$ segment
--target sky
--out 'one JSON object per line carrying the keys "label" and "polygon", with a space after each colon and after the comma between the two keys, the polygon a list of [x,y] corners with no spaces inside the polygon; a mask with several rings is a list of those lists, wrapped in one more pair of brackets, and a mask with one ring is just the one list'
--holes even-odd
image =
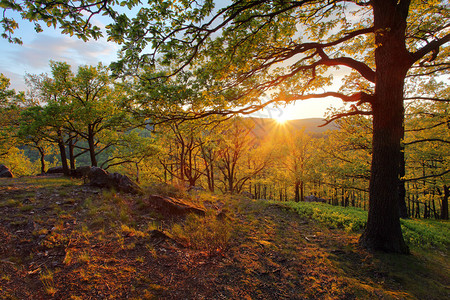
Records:
{"label": "sky", "polygon": [[[2,73],[11,80],[11,87],[18,91],[24,91],[27,89],[24,78],[26,74],[35,74],[50,73],[50,69],[49,64],[50,60],[66,62],[70,64],[74,70],[81,65],[96,65],[100,62],[107,65],[116,60],[118,51],[120,46],[111,42],[107,42],[105,38],[85,42],[75,37],[61,34],[59,30],[43,26],[44,31],[40,33],[35,33],[33,24],[27,21],[22,21],[18,18],[15,19],[19,22],[19,28],[16,32],[22,39],[23,45],[10,44],[7,40],[0,38],[0,73]],[[315,99],[303,101],[298,101],[294,104],[277,107],[268,107],[252,116],[256,117],[267,117],[290,120],[288,119],[322,118],[329,107],[342,107],[342,101],[332,98],[325,99]],[[97,19],[94,24],[104,29],[105,24],[103,24]]]}

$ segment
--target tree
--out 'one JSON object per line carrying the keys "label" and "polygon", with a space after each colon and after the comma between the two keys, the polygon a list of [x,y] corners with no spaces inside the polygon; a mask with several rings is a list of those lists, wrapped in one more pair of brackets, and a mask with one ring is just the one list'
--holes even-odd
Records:
{"label": "tree", "polygon": [[295,192],[294,200],[295,202],[304,201],[305,184],[312,167],[310,164],[310,158],[312,154],[312,143],[311,137],[301,131],[293,133],[286,139],[286,143],[284,159],[284,165],[291,176],[294,186],[294,194]]}
{"label": "tree", "polygon": [[178,179],[181,184],[187,183],[190,187],[195,186],[198,180],[203,174],[203,168],[200,159],[202,141],[197,140],[197,136],[201,135],[205,127],[195,124],[179,122],[175,122],[167,124],[163,139],[166,144],[166,157],[160,158],[160,162],[166,172],[170,174],[172,178]]}
{"label": "tree", "polygon": [[[449,195],[448,191],[450,183],[450,169],[449,162],[450,154],[448,145],[450,142],[449,137],[449,102],[444,101],[440,102],[420,101],[415,101],[408,106],[408,118],[406,124],[406,138],[404,142],[407,161],[407,173],[403,181],[413,185],[410,194],[414,193],[416,197],[413,204],[413,216],[419,215],[421,206],[423,209],[423,218],[431,218],[429,217],[448,219],[448,199]],[[448,88],[441,90],[436,86],[435,92],[438,95],[448,95]],[[440,203],[440,213],[436,207],[436,202]]]}
{"label": "tree", "polygon": [[[32,138],[40,136],[57,143],[60,150],[62,164],[66,174],[70,174],[66,161],[66,153],[67,147],[70,161],[70,169],[75,169],[75,158],[87,152],[93,167],[98,165],[97,156],[118,141],[117,135],[125,130],[129,124],[126,114],[121,108],[120,104],[122,93],[120,87],[115,86],[107,68],[100,64],[96,67],[90,66],[80,66],[76,74],[72,72],[69,64],[61,62],[50,62],[52,73],[50,77],[46,74],[36,75],[28,75],[27,80],[31,89],[30,95],[34,97],[35,107],[30,109],[23,123],[23,135]],[[84,145],[78,142],[85,141]],[[79,153],[74,153],[77,148]]]}
{"label": "tree", "polygon": [[10,80],[0,72],[0,113],[2,117],[0,119],[0,157],[7,155],[11,148],[13,148],[16,142],[16,137],[14,133],[18,126],[18,120],[20,113],[20,105],[23,100],[23,94],[17,94],[14,90],[9,88],[10,86]]}
{"label": "tree", "polygon": [[[274,96],[273,102],[285,102],[333,96],[356,105],[346,114],[371,114],[373,118],[373,150],[369,191],[370,199],[368,223],[359,242],[366,248],[401,253],[409,253],[400,228],[398,205],[398,193],[392,192],[397,190],[404,116],[403,98],[405,79],[411,68],[431,64],[440,57],[440,48],[450,40],[448,29],[449,8],[445,1],[395,0],[351,1],[328,0],[278,1],[236,0],[226,7],[215,10],[213,1],[205,1],[201,6],[197,1],[153,2],[139,11],[133,19],[114,11],[114,3],[106,0],[95,5],[89,1],[56,3],[52,4],[29,1],[22,5],[7,1],[8,8],[22,12],[23,17],[33,21],[41,19],[54,24],[60,23],[66,33],[75,32],[83,37],[93,36],[92,28],[87,26],[94,9],[102,10],[113,16],[115,23],[109,26],[109,38],[124,44],[123,59],[115,67],[129,74],[135,66],[154,62],[158,57],[164,64],[175,60],[175,73],[188,66],[193,70],[197,64],[207,65],[198,70],[210,72],[217,80],[218,91],[224,88],[234,88],[236,92],[226,93],[228,100],[241,105],[255,101],[264,92],[271,91]],[[360,78],[370,83],[370,91],[353,90],[348,94],[334,92],[314,93],[315,89],[330,82],[329,69],[340,66],[349,68],[358,73]],[[261,108],[259,101],[242,112],[249,112]],[[371,111],[359,110],[358,104],[369,103]],[[131,0],[120,3],[131,7],[141,4]],[[83,9],[71,10],[74,6],[88,10],[87,17],[83,16]],[[70,21],[72,10],[75,23]],[[4,26],[11,31],[15,26]],[[154,49],[149,54],[147,45]],[[88,30],[83,34],[83,25]]]}
{"label": "tree", "polygon": [[[63,116],[62,107],[55,103],[50,103],[43,107],[37,106],[28,107],[21,113],[19,135],[24,141],[35,141],[39,143],[42,141],[52,143],[57,145],[59,150],[60,158],[64,174],[67,176],[71,174],[67,162],[66,150],[63,129],[63,120],[61,117]],[[41,159],[42,161],[46,153],[41,153]],[[41,164],[41,172],[46,166]]]}
{"label": "tree", "polygon": [[[106,139],[103,133],[109,131],[118,131],[127,126],[125,115],[120,109],[118,98],[120,94],[119,89],[114,89],[112,80],[108,73],[108,69],[101,64],[95,67],[91,66],[80,66],[76,74],[67,73],[63,70],[61,81],[55,80],[56,85],[66,86],[70,102],[70,113],[66,122],[66,128],[86,141],[88,145],[84,150],[88,151],[92,166],[98,166],[97,155],[112,145],[110,142],[100,143]],[[59,78],[61,74],[54,74],[55,79]]]}
{"label": "tree", "polygon": [[[353,194],[357,191],[364,193],[368,192],[370,173],[370,164],[372,151],[371,130],[372,126],[370,117],[355,115],[338,119],[334,122],[335,130],[330,130],[319,148],[319,155],[323,161],[322,170],[327,181],[327,185],[332,187],[335,191],[334,199],[334,203],[338,204],[337,193],[337,189],[342,190],[343,205],[348,205],[345,195],[350,193]],[[332,112],[333,115],[338,112]]]}
{"label": "tree", "polygon": [[156,144],[156,139],[151,136],[147,136],[143,130],[134,129],[135,130],[121,134],[120,137],[113,147],[109,152],[111,152],[106,160],[102,163],[101,167],[106,170],[110,168],[117,168],[121,171],[124,171],[129,176],[135,175],[134,177],[138,183],[141,181],[141,169],[146,162],[160,152],[158,147]]}
{"label": "tree", "polygon": [[235,118],[228,122],[221,133],[221,138],[218,145],[218,150],[217,169],[219,170],[221,177],[219,180],[223,186],[222,191],[230,193],[240,193],[247,182],[263,171],[268,166],[270,159],[265,150],[262,146],[257,144],[252,133],[253,126],[252,122],[241,118]]}

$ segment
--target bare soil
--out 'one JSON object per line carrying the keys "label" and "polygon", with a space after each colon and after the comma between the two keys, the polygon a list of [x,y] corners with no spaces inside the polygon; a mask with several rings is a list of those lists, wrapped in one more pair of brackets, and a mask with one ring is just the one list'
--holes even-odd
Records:
{"label": "bare soil", "polygon": [[[449,279],[445,268],[430,275],[436,287],[430,286],[430,291],[410,290],[408,281],[395,272],[411,265],[427,265],[415,256],[401,258],[402,263],[394,267],[389,266],[390,259],[358,248],[356,235],[325,227],[274,204],[237,197],[205,196],[190,199],[222,217],[232,235],[224,247],[203,249],[172,234],[173,224],[183,224],[183,218],[171,218],[142,208],[141,195],[118,194],[84,186],[82,182],[64,178],[36,178],[0,180],[0,299],[422,299],[449,299]],[[414,272],[427,272],[426,267],[416,267]],[[217,241],[209,240],[212,245]]]}

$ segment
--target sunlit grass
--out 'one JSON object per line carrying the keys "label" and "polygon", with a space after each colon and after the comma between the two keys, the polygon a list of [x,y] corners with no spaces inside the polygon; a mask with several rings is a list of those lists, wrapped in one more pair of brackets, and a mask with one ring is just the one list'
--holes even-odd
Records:
{"label": "sunlit grass", "polygon": [[45,292],[49,295],[54,295],[57,291],[54,284],[54,273],[50,270],[46,269],[40,273],[39,277],[44,287]]}
{"label": "sunlit grass", "polygon": [[0,187],[6,187],[10,186],[19,187],[35,188],[66,187],[74,186],[83,184],[81,179],[76,179],[68,177],[46,177],[44,176],[40,177],[36,177],[30,176],[32,177],[12,178],[0,178]]}
{"label": "sunlit grass", "polygon": [[217,217],[209,213],[209,215],[202,217],[194,215],[189,215],[184,224],[174,224],[171,229],[171,234],[175,236],[179,240],[185,243],[190,247],[194,249],[207,251],[211,255],[222,252],[227,248],[232,232],[232,224],[227,220],[215,218]]}
{"label": "sunlit grass", "polygon": [[[319,203],[297,202],[288,202],[279,205],[288,207],[304,217],[308,217],[317,220],[326,225],[331,227],[344,229],[349,232],[361,232],[365,226],[367,221],[367,211],[358,208],[335,206],[329,204]],[[443,220],[401,219],[401,225],[405,241],[411,246],[418,248],[434,248],[446,250],[450,247],[450,222]]]}

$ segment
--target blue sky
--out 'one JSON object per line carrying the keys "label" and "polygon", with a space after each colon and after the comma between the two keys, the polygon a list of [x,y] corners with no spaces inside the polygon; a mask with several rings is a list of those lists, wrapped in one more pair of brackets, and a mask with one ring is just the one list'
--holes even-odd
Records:
{"label": "blue sky", "polygon": [[[43,26],[44,31],[39,34],[35,32],[33,24],[27,21],[21,21],[20,17],[15,19],[19,22],[19,28],[16,32],[18,36],[22,38],[23,45],[10,44],[7,40],[0,38],[0,72],[7,76],[11,81],[11,87],[17,90],[26,90],[24,79],[25,73],[36,74],[47,73],[50,71],[49,62],[51,60],[68,62],[75,69],[80,65],[95,65],[100,62],[107,64],[116,59],[119,47],[115,44],[106,42],[105,38],[94,41],[84,42],[74,37],[63,35],[57,30]],[[99,21],[95,21],[97,26],[104,27]]]}
{"label": "blue sky", "polygon": [[[21,37],[23,41],[23,45],[10,44],[7,40],[0,38],[0,72],[11,79],[11,87],[18,91],[27,89],[24,78],[27,73],[32,74],[50,73],[49,60],[68,62],[74,70],[81,65],[96,65],[100,62],[106,65],[114,61],[117,57],[117,53],[120,48],[118,45],[106,41],[106,38],[84,42],[74,37],[63,35],[57,30],[43,26],[44,31],[40,33],[35,33],[33,24],[27,21],[20,21],[20,17],[15,19],[19,22],[20,27],[17,31],[17,35]],[[340,107],[342,102],[336,99],[329,98],[327,99],[317,99],[298,102],[295,104],[277,108],[268,108],[256,114],[256,116],[289,119],[297,119],[319,117],[323,117],[326,110],[331,106]],[[93,22],[102,29],[105,25],[97,19]]]}

